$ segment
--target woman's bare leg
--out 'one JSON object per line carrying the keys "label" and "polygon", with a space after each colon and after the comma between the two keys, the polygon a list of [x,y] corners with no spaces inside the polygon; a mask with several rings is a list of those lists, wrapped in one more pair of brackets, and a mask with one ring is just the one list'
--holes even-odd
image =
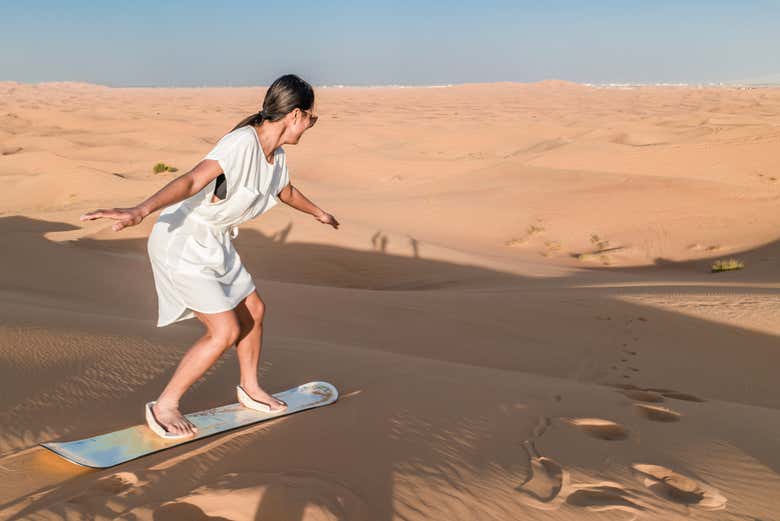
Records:
{"label": "woman's bare leg", "polygon": [[199,339],[193,345],[184,355],[170,381],[160,395],[153,409],[154,414],[159,422],[170,432],[180,434],[197,432],[197,427],[184,417],[178,410],[180,399],[186,390],[206,372],[222,354],[227,349],[236,342],[241,331],[239,320],[234,309],[220,313],[210,314],[194,312],[198,319],[206,326],[207,332]]}
{"label": "woman's bare leg", "polygon": [[265,310],[265,305],[255,290],[254,291],[235,308],[241,329],[236,346],[240,369],[240,385],[253,399],[270,404],[272,410],[285,409],[284,403],[270,395],[258,385],[258,371],[260,354],[262,349],[263,321]]}

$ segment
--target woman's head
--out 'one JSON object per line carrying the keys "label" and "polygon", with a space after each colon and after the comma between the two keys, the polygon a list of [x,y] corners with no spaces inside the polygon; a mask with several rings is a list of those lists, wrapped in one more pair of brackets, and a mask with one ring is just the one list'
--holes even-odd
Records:
{"label": "woman's head", "polygon": [[243,120],[232,129],[235,130],[243,126],[250,125],[258,126],[268,123],[275,125],[280,125],[283,129],[283,143],[297,143],[301,135],[316,122],[317,117],[314,113],[314,91],[310,84],[295,74],[287,74],[276,79],[270,86],[266,92],[261,109]]}

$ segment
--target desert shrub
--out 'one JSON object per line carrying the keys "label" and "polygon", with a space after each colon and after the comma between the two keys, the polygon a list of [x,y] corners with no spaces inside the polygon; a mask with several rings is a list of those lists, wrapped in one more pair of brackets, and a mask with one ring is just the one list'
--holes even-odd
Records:
{"label": "desert shrub", "polygon": [[735,270],[744,268],[744,263],[734,258],[731,258],[726,260],[718,260],[713,263],[711,267],[712,272],[719,272],[724,271]]}
{"label": "desert shrub", "polygon": [[160,162],[160,163],[155,164],[153,168],[154,173],[159,173],[167,171],[174,172],[176,172],[178,169],[169,165],[167,165],[164,163]]}

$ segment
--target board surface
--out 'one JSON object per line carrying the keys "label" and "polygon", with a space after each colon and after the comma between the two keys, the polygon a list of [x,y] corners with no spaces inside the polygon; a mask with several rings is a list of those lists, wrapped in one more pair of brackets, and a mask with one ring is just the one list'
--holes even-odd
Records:
{"label": "board surface", "polygon": [[[332,384],[320,381],[314,381],[272,395],[288,403],[288,408],[281,412],[271,413],[253,410],[245,407],[239,403],[235,403],[198,412],[183,415],[198,427],[198,433],[191,437],[180,439],[163,439],[156,434],[144,423],[121,430],[73,441],[39,443],[44,447],[76,464],[94,468],[106,468],[166,449],[244,426],[288,415],[305,410],[330,404],[338,399],[338,391]],[[143,418],[143,404],[140,405],[139,416]]]}

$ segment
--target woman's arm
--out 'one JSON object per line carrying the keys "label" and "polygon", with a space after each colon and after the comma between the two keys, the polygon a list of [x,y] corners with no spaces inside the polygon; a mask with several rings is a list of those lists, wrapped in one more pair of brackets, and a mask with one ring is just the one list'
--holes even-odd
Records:
{"label": "woman's arm", "polygon": [[300,211],[311,214],[318,220],[326,224],[330,224],[337,229],[340,223],[330,214],[324,211],[307,198],[294,186],[290,182],[288,185],[279,192],[278,196],[279,200]]}
{"label": "woman's arm", "polygon": [[144,217],[153,212],[181,201],[197,193],[224,171],[216,160],[204,159],[191,170],[170,182],[157,192],[141,203],[137,207],[144,212]]}
{"label": "woman's arm", "polygon": [[189,197],[198,192],[221,173],[222,169],[216,160],[204,159],[188,172],[171,181],[157,192],[135,207],[126,208],[101,209],[81,215],[80,220],[91,220],[99,218],[110,218],[118,221],[112,227],[116,232],[125,227],[139,224],[147,215],[159,209],[172,205]]}

